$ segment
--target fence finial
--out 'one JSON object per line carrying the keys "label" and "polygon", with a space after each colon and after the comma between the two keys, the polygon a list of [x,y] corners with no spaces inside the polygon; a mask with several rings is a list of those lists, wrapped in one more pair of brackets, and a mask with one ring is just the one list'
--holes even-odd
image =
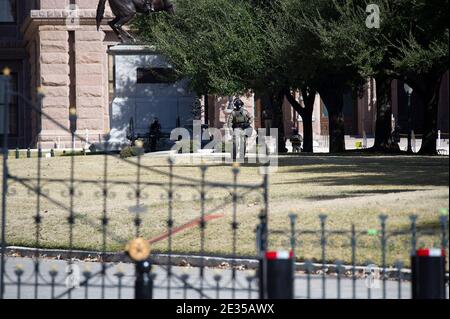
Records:
{"label": "fence finial", "polygon": [[11,73],[11,69],[9,67],[5,67],[2,72],[3,72],[3,75],[7,77],[9,77]]}

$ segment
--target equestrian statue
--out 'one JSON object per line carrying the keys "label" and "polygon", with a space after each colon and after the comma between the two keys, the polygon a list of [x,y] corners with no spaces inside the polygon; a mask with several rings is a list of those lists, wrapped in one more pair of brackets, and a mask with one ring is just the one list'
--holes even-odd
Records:
{"label": "equestrian statue", "polygon": [[[129,33],[122,28],[127,23],[138,13],[140,13],[148,15],[154,12],[159,12],[164,11],[173,14],[175,10],[174,5],[170,0],[108,0],[113,13],[116,17],[112,21],[108,22],[109,25],[122,42],[129,40],[136,42],[135,38]],[[100,0],[97,9],[96,21],[97,23],[97,30],[99,30],[105,12],[106,0]]]}

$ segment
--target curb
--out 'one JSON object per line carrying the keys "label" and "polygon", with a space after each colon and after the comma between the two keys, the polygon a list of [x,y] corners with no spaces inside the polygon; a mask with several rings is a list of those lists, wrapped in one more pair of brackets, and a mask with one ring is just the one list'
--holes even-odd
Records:
{"label": "curb", "polygon": [[[161,254],[155,254],[151,256],[151,261],[156,265],[168,265],[170,260],[171,266],[192,267],[227,268],[234,267],[241,270],[254,270],[258,269],[259,263],[259,259],[239,258],[234,259],[223,257],[203,256],[172,254],[173,255]],[[13,257],[35,257],[37,252],[40,258],[46,258],[67,259],[71,258],[89,262],[99,262],[102,260],[108,263],[116,263],[120,262],[127,263],[132,263],[132,260],[124,253],[107,252],[103,254],[99,252],[75,250],[71,251],[55,249],[37,249],[14,246],[10,246],[6,248],[6,253]],[[399,279],[399,272],[401,275],[401,280],[411,281],[411,269],[401,269],[400,272],[394,268],[388,268],[386,271],[388,279]],[[323,265],[318,263],[313,263],[308,265],[312,274],[321,274],[323,271]],[[325,273],[336,276],[337,266],[333,264],[325,264]],[[341,272],[344,276],[349,276],[354,266],[348,265],[342,265]],[[364,274],[367,267],[363,266],[355,266],[355,271],[357,278]],[[305,272],[307,267],[305,262],[296,262],[296,270]],[[373,268],[381,272],[383,268]],[[447,272],[446,277],[448,281],[449,274]]]}

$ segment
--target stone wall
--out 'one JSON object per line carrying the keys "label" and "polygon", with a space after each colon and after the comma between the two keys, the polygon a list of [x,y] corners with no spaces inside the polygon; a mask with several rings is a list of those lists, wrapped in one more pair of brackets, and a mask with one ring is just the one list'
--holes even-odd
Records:
{"label": "stone wall", "polygon": [[[45,96],[42,102],[42,112],[50,117],[43,116],[41,119],[41,141],[44,143],[56,141],[58,136],[68,137],[69,123],[69,87],[70,83],[69,62],[69,50],[68,33],[63,27],[49,26],[44,25],[39,27],[38,33],[40,48],[40,58],[38,62],[40,66],[39,83]],[[62,126],[65,129],[60,128],[58,124]]]}
{"label": "stone wall", "polygon": [[[105,31],[97,31],[95,23],[95,15],[97,2],[87,1],[77,1],[78,11],[78,19],[75,24],[67,23],[69,13],[66,9],[70,1],[63,1],[41,0],[39,10],[30,10],[30,17],[23,27],[23,32],[28,42],[28,50],[31,66],[32,98],[36,101],[36,90],[39,86],[45,95],[42,104],[42,112],[47,115],[38,117],[34,128],[43,148],[68,148],[72,146],[72,140],[70,130],[69,109],[75,106],[77,113],[76,134],[84,139],[88,134],[90,142],[99,142],[109,131],[108,52],[108,45],[116,44],[116,41],[105,41],[105,32],[111,32],[108,27],[104,27]],[[74,146],[79,148],[87,145],[77,137]],[[111,13],[107,11],[104,23],[111,17]]]}

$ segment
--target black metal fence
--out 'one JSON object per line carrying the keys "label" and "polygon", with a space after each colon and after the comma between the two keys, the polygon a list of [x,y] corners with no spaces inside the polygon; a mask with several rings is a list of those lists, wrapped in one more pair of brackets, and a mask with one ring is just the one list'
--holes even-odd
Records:
{"label": "black metal fence", "polygon": [[[415,215],[410,215],[408,220],[409,226],[399,229],[389,228],[389,218],[385,215],[379,215],[379,224],[375,227],[362,230],[350,224],[348,229],[341,229],[329,228],[327,224],[328,215],[320,215],[318,219],[317,228],[313,229],[302,228],[302,223],[297,214],[290,214],[290,227],[289,244],[285,244],[293,253],[293,260],[300,259],[306,260],[295,266],[300,273],[294,276],[298,283],[295,298],[363,298],[394,299],[411,298],[411,258],[420,248],[434,247],[443,251],[448,257],[448,209],[443,209],[440,216],[436,218],[436,222],[429,225],[418,224],[419,217]],[[321,257],[316,259],[309,259],[305,254],[306,246],[316,246],[314,254]],[[274,231],[269,231],[269,238],[276,234],[280,236],[286,236],[286,231]],[[447,287],[445,291],[445,298],[448,298],[448,265],[445,265]],[[340,259],[335,257],[340,254]]]}
{"label": "black metal fence", "polygon": [[[150,274],[153,288],[164,290],[164,298],[179,297],[189,297],[213,298],[226,291],[229,298],[246,297],[257,292],[253,276],[237,276],[237,257],[239,222],[238,208],[244,198],[253,194],[252,198],[258,197],[260,216],[266,215],[268,207],[268,174],[262,174],[260,182],[253,184],[238,183],[239,168],[236,164],[230,168],[231,182],[215,181],[207,178],[208,165],[199,165],[197,176],[181,176],[174,173],[174,162],[170,159],[165,167],[157,168],[142,163],[143,155],[131,159],[120,158],[117,153],[108,151],[109,145],[105,142],[103,155],[97,164],[96,170],[102,170],[102,178],[95,180],[78,176],[77,171],[78,158],[74,149],[70,153],[68,171],[64,177],[43,173],[45,163],[40,146],[36,159],[30,159],[36,176],[16,174],[9,170],[8,149],[3,147],[3,181],[2,199],[0,297],[55,298],[88,297],[93,290],[97,298],[112,297],[112,291],[116,291],[115,297],[121,298],[135,288],[138,274],[126,264],[117,269],[117,263],[107,263],[108,247],[124,247],[132,238],[144,238],[150,240],[149,233],[142,229],[153,221],[143,215],[155,213],[152,209],[154,202],[159,202],[158,213],[166,210],[165,226],[158,225],[165,243],[166,264],[155,267]],[[175,234],[186,227],[197,233],[191,241],[196,241],[196,256],[207,256],[207,239],[206,232],[210,218],[219,211],[227,212],[230,222],[218,237],[228,233],[229,249],[227,254],[231,261],[227,275],[209,274],[203,261],[191,274],[174,271],[173,261]],[[24,261],[7,253],[8,244],[7,227],[11,219],[30,207],[20,208],[15,203],[28,200],[31,204],[32,214],[20,222],[32,226],[34,239],[31,243],[34,253],[30,265],[23,265]],[[49,261],[42,257],[45,237],[58,235],[52,233],[61,225],[47,225],[46,210],[50,207],[59,213],[59,224],[64,224],[65,244],[60,244],[66,248],[65,261]],[[101,236],[97,248],[99,265],[81,270],[76,264],[79,225],[90,229],[92,237]],[[2,120],[4,129],[8,127],[8,98],[15,95],[24,100],[29,111],[49,120],[64,131],[65,127],[41,111],[43,95],[39,95],[37,106],[16,92],[10,91],[8,77],[0,77],[3,90]],[[120,196],[129,204],[128,211],[133,214],[133,218],[121,218],[118,222],[128,221],[132,225],[120,225],[128,231],[113,231],[122,227],[111,227],[116,216],[109,213]],[[180,225],[174,217],[174,207],[180,201],[191,201],[192,208],[199,213],[190,220]],[[135,172],[133,180],[115,178],[115,172],[109,168],[112,161],[119,161]],[[82,212],[87,207],[78,207],[85,197],[90,201],[102,202],[99,206],[100,213],[90,215]],[[83,141],[83,137],[75,133],[76,111],[69,109],[71,138]],[[191,199],[181,198],[184,191],[194,195]],[[7,134],[3,134],[3,145],[7,145]],[[260,221],[256,217],[255,226]],[[8,293],[10,289],[14,289],[14,293]]]}
{"label": "black metal fence", "polygon": [[[67,160],[67,171],[56,170],[49,173],[40,147],[36,158],[27,160],[26,169],[11,171],[7,147],[3,147],[2,186],[0,298],[127,298],[142,297],[165,298],[259,298],[267,293],[267,266],[262,260],[269,247],[281,246],[293,252],[292,261],[307,260],[292,267],[300,272],[293,272],[295,298],[410,298],[409,274],[399,262],[393,262],[389,252],[408,249],[407,254],[415,252],[423,235],[441,239],[433,246],[448,250],[448,214],[439,219],[439,227],[417,228],[417,216],[411,216],[409,229],[389,230],[387,216],[380,216],[379,228],[358,230],[353,226],[343,230],[328,229],[326,215],[321,215],[317,229],[302,229],[302,223],[294,214],[290,215],[290,226],[283,230],[269,229],[269,182],[267,172],[263,172],[258,183],[239,183],[239,166],[233,165],[229,170],[230,182],[222,182],[207,174],[216,167],[200,164],[194,177],[175,173],[176,165],[172,160],[161,166],[148,165],[143,154],[130,159],[117,157],[105,142],[103,154],[96,157],[97,178],[88,178],[89,174],[79,174],[82,160],[72,150]],[[13,95],[24,100],[27,110],[50,121],[62,129],[67,129],[42,111],[42,95],[38,95],[37,106],[16,92],[10,91],[7,77],[0,77],[3,95],[0,99],[3,127],[8,128],[8,98]],[[110,255],[110,250],[120,251],[131,239],[142,238],[155,244],[151,255],[146,259],[145,246],[136,246],[135,256],[145,255],[134,264],[117,262],[131,259],[126,254]],[[241,267],[243,260],[238,248],[244,244],[240,231],[243,222],[250,222],[256,231],[252,236],[245,238],[254,244],[253,262]],[[178,252],[177,243],[181,240],[185,240],[200,262],[193,268],[176,266],[174,259]],[[216,238],[227,243],[227,264],[220,270],[211,268],[207,258],[213,251]],[[23,231],[32,232],[26,245],[33,247],[29,252],[31,259],[20,258],[10,246],[11,242],[21,244],[14,235]],[[218,212],[225,212],[222,217],[228,221],[211,233],[207,229]],[[96,251],[93,263],[79,262],[80,250],[90,248]],[[75,132],[76,110],[68,110],[72,125],[68,131],[73,139],[85,140]],[[368,245],[379,245],[378,254],[373,261],[363,260]],[[62,255],[49,260],[47,247],[50,240],[53,246],[64,248]],[[239,212],[251,201],[254,219],[244,219]],[[132,178],[120,176],[113,168],[123,164],[128,172],[134,171]],[[180,213],[187,205],[193,213],[189,219],[180,221]],[[91,246],[82,240],[78,231],[82,228],[91,242]],[[305,251],[312,250],[321,257],[311,261]],[[335,253],[343,251],[343,261],[332,260]],[[192,236],[177,237],[177,233],[189,230]],[[49,208],[56,213],[57,219],[49,218]],[[162,223],[155,218],[157,214],[165,216]],[[258,271],[241,271],[240,268],[253,268]],[[3,134],[3,145],[7,145],[7,134]],[[391,247],[391,243],[403,242],[399,247]],[[123,212],[114,205],[127,208]],[[156,253],[164,252],[164,259]]]}

